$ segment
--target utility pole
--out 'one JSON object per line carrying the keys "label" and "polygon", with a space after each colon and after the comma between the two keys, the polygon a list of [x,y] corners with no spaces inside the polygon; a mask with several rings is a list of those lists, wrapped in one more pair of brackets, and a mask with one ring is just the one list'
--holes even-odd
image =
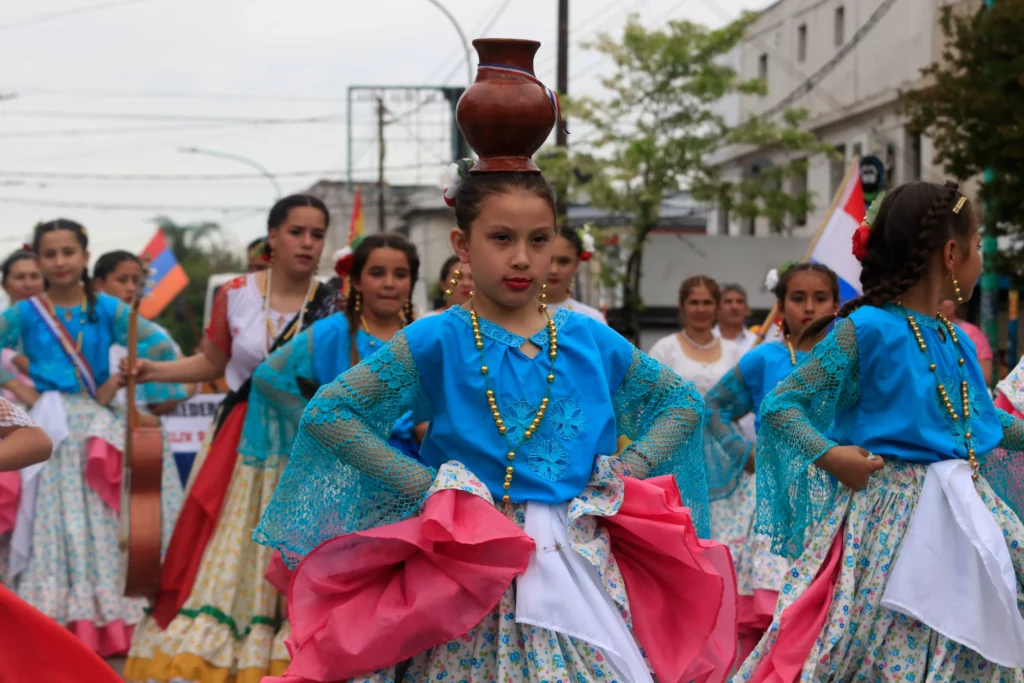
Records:
{"label": "utility pole", "polygon": [[[981,328],[992,348],[998,349],[998,315],[999,279],[995,264],[998,254],[997,226],[993,211],[986,211],[984,231],[982,242],[983,268],[981,279],[981,299],[980,316]],[[998,363],[993,363],[992,376],[985,378],[990,387],[995,385],[998,373]],[[985,169],[983,177],[984,184],[994,182],[995,176],[993,169]],[[992,9],[995,0],[985,0],[986,9]],[[1008,360],[1012,367],[1013,360]]]}
{"label": "utility pole", "polygon": [[[568,77],[569,25],[569,0],[559,0],[558,19],[557,74],[557,90],[560,96],[568,95]],[[563,126],[559,126],[556,121],[556,144],[560,147],[567,147],[567,141]]]}
{"label": "utility pole", "polygon": [[383,97],[378,97],[378,133],[379,155],[378,192],[378,232],[382,233],[386,231],[385,203],[385,143],[384,134],[386,109],[385,109]]}

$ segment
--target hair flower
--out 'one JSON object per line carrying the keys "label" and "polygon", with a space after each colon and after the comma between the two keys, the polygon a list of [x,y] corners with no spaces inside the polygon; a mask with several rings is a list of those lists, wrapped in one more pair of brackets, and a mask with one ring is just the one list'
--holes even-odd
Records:
{"label": "hair flower", "polygon": [[596,242],[591,230],[591,224],[584,225],[578,234],[581,240],[582,248],[579,256],[582,261],[589,261],[594,255],[596,248]]}
{"label": "hair flower", "polygon": [[769,292],[773,292],[778,285],[780,280],[780,275],[778,269],[774,268],[769,270],[766,276],[765,283],[765,287]]}
{"label": "hair flower", "polygon": [[852,249],[852,253],[859,262],[863,260],[867,252],[867,245],[871,232],[874,223],[886,193],[882,191],[869,206],[865,216],[861,224],[854,233],[852,239],[853,244]]}
{"label": "hair flower", "polygon": [[474,163],[471,159],[459,159],[458,161],[449,165],[442,174],[441,183],[444,199],[446,203],[449,207],[454,207],[456,196],[463,179],[467,176]]}
{"label": "hair flower", "polygon": [[354,253],[351,247],[347,246],[334,253],[334,270],[338,277],[343,279],[346,278],[351,270],[354,258]]}
{"label": "hair flower", "polygon": [[24,251],[28,252],[32,252],[34,251],[32,247],[29,243],[23,243],[21,249]]}

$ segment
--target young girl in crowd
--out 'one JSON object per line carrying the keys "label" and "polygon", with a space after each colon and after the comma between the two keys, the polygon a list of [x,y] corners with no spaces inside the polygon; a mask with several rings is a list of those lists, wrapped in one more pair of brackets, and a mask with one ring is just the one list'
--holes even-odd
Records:
{"label": "young girl in crowd", "polygon": [[[247,274],[225,285],[217,294],[208,330],[197,355],[171,363],[140,361],[136,369],[139,383],[201,383],[224,376],[231,391],[220,408],[210,447],[199,454],[193,467],[184,502],[163,566],[160,589],[150,616],[136,634],[124,674],[128,681],[159,680],[222,681],[235,674],[240,662],[262,662],[254,681],[265,671],[277,623],[251,610],[258,605],[240,590],[237,603],[219,598],[235,587],[236,574],[253,568],[239,565],[232,571],[219,571],[218,563],[246,562],[248,558],[237,548],[247,546],[245,521],[221,513],[225,509],[235,509],[267,483],[259,473],[248,470],[235,479],[238,447],[247,410],[252,373],[270,352],[285,344],[308,325],[336,311],[337,292],[319,284],[316,276],[330,216],[322,201],[307,195],[292,195],[277,202],[268,214],[268,235],[272,266],[265,271]],[[210,603],[209,595],[218,595],[216,605]],[[234,543],[232,554],[220,554]]]}
{"label": "young girl in crowd", "polygon": [[564,225],[557,230],[552,250],[552,258],[547,283],[548,305],[552,313],[563,307],[583,314],[602,323],[606,323],[605,316],[598,310],[574,299],[572,295],[576,275],[581,264],[590,260],[594,252],[593,237],[585,231],[582,236],[577,230]]}
{"label": "young girl in crowd", "polygon": [[[1018,452],[1024,445],[1024,423],[993,407],[970,340],[938,311],[943,299],[970,299],[981,270],[979,223],[970,204],[954,184],[914,183],[899,186],[882,200],[874,225],[863,225],[854,237],[854,254],[862,261],[863,296],[844,305],[834,329],[763,403],[757,449],[758,529],[772,535],[774,551],[796,558],[781,592],[775,620],[735,680],[866,680],[1007,682],[1024,680],[1024,624],[1018,603],[1018,587],[1024,579],[1024,527],[1018,514],[1022,502]],[[830,319],[810,325],[804,336],[816,336]]]}
{"label": "young girl in crowd", "polygon": [[[305,410],[286,470],[254,538],[280,551],[289,567],[298,566],[289,593],[291,664],[284,680],[588,680],[652,681],[648,661],[662,681],[724,673],[734,653],[714,650],[736,636],[729,615],[731,569],[723,546],[704,547],[694,532],[707,533],[706,491],[700,450],[703,403],[692,386],[637,350],[607,326],[565,308],[551,316],[544,302],[556,229],[553,192],[526,156],[503,158],[503,172],[472,172],[446,191],[457,213],[451,241],[456,255],[474,271],[475,294],[467,303],[399,330],[387,345],[322,389]],[[412,409],[415,422],[430,422],[417,462],[386,442],[395,421]],[[632,443],[615,459],[618,435],[628,435]],[[675,605],[671,611],[651,608],[658,601]]]}
{"label": "young girl in crowd", "polygon": [[[69,631],[49,617],[26,603],[4,587],[0,587],[0,622],[6,625],[0,645],[0,668],[6,681],[38,681],[42,683],[64,683],[80,680],[94,681],[98,683],[115,683],[120,680],[109,666]],[[51,456],[53,443],[43,430],[34,424],[23,410],[0,397],[0,472],[13,472],[42,462]],[[42,652],[59,653],[59,656],[39,657]]]}
{"label": "young girl in crowd", "polygon": [[736,423],[751,412],[758,428],[762,399],[784,379],[824,335],[824,330],[816,336],[803,336],[804,329],[811,323],[837,311],[839,300],[839,286],[836,274],[824,265],[801,263],[785,266],[780,276],[774,269],[769,275],[767,284],[777,299],[777,308],[781,313],[780,340],[772,340],[755,347],[705,395],[707,422],[705,451],[713,537],[729,546],[736,568],[739,597],[740,661],[752,650],[771,621],[788,565],[784,559],[771,553],[769,537],[754,532],[756,505],[756,485],[753,470],[754,445]]}
{"label": "young girl in crowd", "polygon": [[[453,255],[444,262],[440,275],[439,285],[440,294],[438,304],[435,309],[423,315],[425,317],[442,313],[452,307],[464,304],[473,290],[473,281],[469,266],[460,262],[458,257]],[[460,273],[459,277],[454,276],[456,271]],[[454,281],[455,285],[450,284]]]}
{"label": "young girl in crowd", "polygon": [[[12,545],[9,575],[17,577],[17,591],[21,597],[66,627],[104,657],[126,653],[133,625],[141,621],[145,601],[121,597],[118,516],[110,493],[120,485],[89,474],[87,439],[90,427],[120,386],[118,371],[109,367],[109,349],[114,344],[126,344],[129,313],[127,305],[103,294],[94,294],[88,274],[88,237],[84,226],[62,218],[36,227],[32,244],[48,286],[46,292],[9,308],[0,315],[0,347],[21,349],[28,358],[33,388],[23,386],[11,373],[0,373],[0,380],[33,407],[32,416],[48,433],[57,449],[45,470],[22,471],[22,499]],[[139,355],[159,361],[176,357],[172,341],[144,319],[139,324]]]}

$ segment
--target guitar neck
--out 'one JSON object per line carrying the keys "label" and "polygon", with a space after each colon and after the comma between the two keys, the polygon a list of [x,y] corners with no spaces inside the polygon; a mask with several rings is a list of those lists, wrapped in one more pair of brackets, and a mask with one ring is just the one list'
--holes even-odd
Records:
{"label": "guitar neck", "polygon": [[[128,368],[134,368],[138,357],[138,305],[136,304],[131,311],[128,324],[127,348]],[[129,374],[126,384],[126,396],[128,419],[129,426],[135,426],[138,422],[138,415],[136,405],[136,379],[133,374]]]}

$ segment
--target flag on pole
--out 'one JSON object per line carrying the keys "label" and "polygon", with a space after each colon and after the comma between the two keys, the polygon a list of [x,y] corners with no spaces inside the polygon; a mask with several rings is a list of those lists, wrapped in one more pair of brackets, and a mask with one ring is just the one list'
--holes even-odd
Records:
{"label": "flag on pole", "polygon": [[172,300],[187,287],[189,280],[182,266],[178,263],[164,232],[160,229],[146,246],[139,257],[148,262],[150,271],[145,284],[148,291],[140,306],[139,312],[145,319],[152,319],[161,313]]}
{"label": "flag on pole", "polygon": [[347,244],[351,245],[355,239],[363,235],[365,227],[365,222],[361,194],[361,187],[357,187],[354,199],[353,210],[350,225],[349,236]]}
{"label": "flag on pole", "polygon": [[858,229],[866,214],[866,206],[859,172],[848,173],[846,180],[837,193],[838,201],[833,202],[833,208],[815,241],[809,255],[809,261],[827,266],[837,273],[839,279],[841,304],[862,295],[860,280],[861,266],[852,253],[852,241],[854,232]]}

